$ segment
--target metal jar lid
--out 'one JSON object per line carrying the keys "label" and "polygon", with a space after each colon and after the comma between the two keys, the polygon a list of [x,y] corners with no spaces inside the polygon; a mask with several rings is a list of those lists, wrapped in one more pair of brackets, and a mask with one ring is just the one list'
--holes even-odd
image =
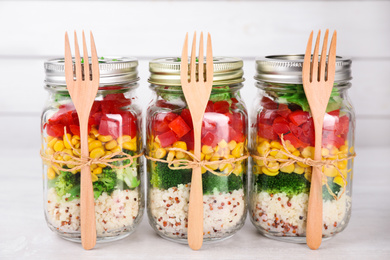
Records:
{"label": "metal jar lid", "polygon": [[[259,81],[274,83],[299,84],[302,84],[302,67],[304,58],[304,54],[299,54],[295,55],[273,55],[256,58],[256,74],[254,78]],[[350,59],[338,56],[336,58],[336,63],[335,82],[339,83],[348,81],[352,79],[351,74],[351,65],[352,61]]]}
{"label": "metal jar lid", "polygon": [[[149,69],[151,74],[147,82],[158,85],[175,86],[181,86],[180,75],[181,66],[181,62],[180,58],[169,57],[171,58],[161,58],[150,61],[149,65]],[[214,70],[213,77],[213,85],[223,85],[230,84],[239,83],[244,81],[243,74],[243,63],[242,59],[238,58],[228,57],[213,57],[213,66]]]}
{"label": "metal jar lid", "polygon": [[[101,57],[99,59],[100,81],[100,85],[124,84],[127,83],[135,82],[139,80],[137,67],[138,65],[138,60],[134,58],[130,57]],[[45,62],[44,65],[46,75],[45,78],[45,83],[49,85],[66,85],[64,69],[65,65],[64,58],[55,58],[57,59],[52,59]]]}

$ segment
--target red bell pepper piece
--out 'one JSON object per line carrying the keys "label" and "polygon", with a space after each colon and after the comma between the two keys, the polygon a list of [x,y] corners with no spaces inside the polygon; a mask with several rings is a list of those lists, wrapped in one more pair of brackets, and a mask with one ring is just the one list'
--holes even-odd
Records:
{"label": "red bell pepper piece", "polygon": [[73,135],[77,135],[80,136],[80,127],[77,125],[70,125],[69,127],[71,132]]}
{"label": "red bell pepper piece", "polygon": [[347,134],[349,130],[349,119],[347,115],[345,115],[339,118],[339,123],[336,129],[336,135],[343,134]]}
{"label": "red bell pepper piece", "polygon": [[219,101],[215,102],[213,106],[214,112],[224,114],[229,112],[229,108],[230,106],[228,102],[226,101]]}
{"label": "red bell pepper piece", "polygon": [[190,132],[189,132],[180,139],[180,140],[185,142],[187,145],[187,149],[190,150],[194,150],[194,133],[192,129]]}
{"label": "red bell pepper piece", "polygon": [[53,124],[48,124],[46,130],[48,135],[54,137],[62,137],[64,134],[64,128],[65,126],[61,124],[51,125]]}
{"label": "red bell pepper piece", "polygon": [[98,131],[99,131],[99,134],[104,135],[110,135],[114,137],[112,138],[116,138],[119,137],[120,133],[120,127],[119,129],[120,124],[119,121],[111,118],[107,117],[107,115],[103,115],[101,119]]}
{"label": "red bell pepper piece", "polygon": [[212,101],[208,101],[205,111],[206,112],[214,112],[214,107],[213,109],[214,105]]}
{"label": "red bell pepper piece", "polygon": [[186,123],[191,129],[193,128],[193,124],[191,114],[189,109],[183,109],[180,115]]}
{"label": "red bell pepper piece", "polygon": [[258,135],[261,137],[271,140],[278,140],[278,136],[274,131],[272,126],[271,125],[261,124],[262,123],[258,124]]}
{"label": "red bell pepper piece", "polygon": [[186,123],[181,116],[177,116],[173,121],[168,124],[169,128],[176,134],[178,138],[180,138],[189,132],[191,129]]}
{"label": "red bell pepper piece", "polygon": [[275,117],[274,123],[273,121],[272,127],[275,133],[279,134],[278,135],[282,134],[286,134],[290,132],[289,123],[286,119],[280,116],[276,118]]}
{"label": "red bell pepper piece", "polygon": [[264,109],[258,116],[258,123],[269,125],[273,125],[272,124],[274,120],[278,115],[277,111],[275,110]]}
{"label": "red bell pepper piece", "polygon": [[174,142],[178,141],[178,139],[175,133],[171,130],[168,131],[162,134],[157,136],[158,140],[159,140],[162,147],[166,147],[173,144]]}
{"label": "red bell pepper piece", "polygon": [[206,145],[214,147],[217,143],[217,142],[216,138],[214,134],[210,132],[207,132],[201,140],[201,143],[204,145]]}
{"label": "red bell pepper piece", "polygon": [[260,102],[261,106],[265,109],[276,110],[278,107],[278,103],[274,102],[274,101],[267,97],[263,96]]}
{"label": "red bell pepper piece", "polygon": [[301,126],[303,124],[308,120],[310,116],[308,112],[300,110],[296,110],[298,111],[295,111],[290,114],[289,114],[288,118],[291,122],[297,126]]}
{"label": "red bell pepper piece", "polygon": [[294,134],[290,133],[289,133],[285,135],[283,135],[284,140],[289,140],[292,145],[296,148],[305,147],[309,145],[307,144],[306,144],[299,140]]}
{"label": "red bell pepper piece", "polygon": [[291,111],[286,104],[279,104],[278,111],[277,109],[277,114],[285,118],[287,118],[291,112]]}

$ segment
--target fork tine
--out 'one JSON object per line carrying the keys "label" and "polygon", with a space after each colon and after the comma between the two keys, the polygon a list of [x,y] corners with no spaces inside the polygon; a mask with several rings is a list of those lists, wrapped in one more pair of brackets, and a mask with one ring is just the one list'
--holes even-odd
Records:
{"label": "fork tine", "polygon": [[[213,57],[212,48],[211,37],[210,33],[208,33],[207,42],[206,62],[206,82],[213,82]],[[213,84],[209,85],[212,86],[212,85]]]}
{"label": "fork tine", "polygon": [[336,51],[337,35],[337,31],[335,30],[333,34],[332,38],[328,55],[328,66],[326,78],[326,81],[330,81],[333,82],[334,80],[335,73],[336,57]]}
{"label": "fork tine", "polygon": [[306,69],[311,66],[311,51],[312,47],[313,31],[311,31],[307,45],[305,54],[304,59],[302,70],[302,78],[304,82],[308,80],[309,82],[311,75],[310,70]]}
{"label": "fork tine", "polygon": [[204,70],[203,65],[204,67],[204,59],[203,36],[203,32],[201,32],[200,37],[200,43],[198,57],[198,78],[199,82],[203,82],[204,80],[204,75],[203,77]]}
{"label": "fork tine", "polygon": [[317,35],[314,51],[312,59],[311,70],[311,82],[316,81],[318,81],[318,60],[319,46],[321,31],[320,29]]}
{"label": "fork tine", "polygon": [[196,81],[196,32],[194,32],[194,36],[193,39],[191,55],[190,64],[190,81]]}
{"label": "fork tine", "polygon": [[90,79],[89,59],[88,55],[88,51],[87,49],[85,37],[84,30],[82,32],[83,43],[83,47],[84,65],[84,79],[85,81],[89,81]]}
{"label": "fork tine", "polygon": [[188,33],[187,31],[183,47],[181,59],[181,82],[188,82]]}
{"label": "fork tine", "polygon": [[68,87],[71,87],[71,81],[72,83],[74,79],[73,74],[73,62],[72,57],[69,40],[67,32],[65,34],[65,76]]}
{"label": "fork tine", "polygon": [[90,32],[91,50],[91,54],[92,72],[92,80],[98,80],[100,77],[99,65],[97,52],[96,49],[94,38],[92,32]]}
{"label": "fork tine", "polygon": [[328,38],[329,30],[327,29],[325,33],[325,37],[324,37],[322,49],[320,62],[319,73],[319,77],[318,75],[319,81],[325,81],[325,76],[326,58],[326,54]]}
{"label": "fork tine", "polygon": [[75,66],[76,76],[76,80],[82,80],[82,75],[81,64],[79,48],[78,43],[76,31],[74,32],[75,50]]}

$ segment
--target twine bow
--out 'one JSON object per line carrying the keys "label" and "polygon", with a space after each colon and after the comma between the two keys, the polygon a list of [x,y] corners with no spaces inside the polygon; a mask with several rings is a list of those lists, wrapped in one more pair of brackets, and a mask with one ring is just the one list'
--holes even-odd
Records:
{"label": "twine bow", "polygon": [[[344,194],[347,183],[346,179],[340,169],[337,165],[337,162],[353,159],[356,155],[356,152],[346,158],[329,160],[325,159],[320,161],[318,160],[314,160],[310,158],[304,158],[297,156],[293,155],[287,148],[286,143],[284,139],[282,134],[280,137],[282,145],[285,150],[271,149],[264,154],[264,156],[260,156],[253,154],[249,155],[257,160],[261,160],[267,169],[279,169],[293,164],[297,162],[300,162],[307,165],[313,167],[332,166],[337,170],[343,181],[343,190],[340,196]],[[268,156],[272,151],[276,151],[290,158],[289,159],[277,158],[279,159],[273,158],[269,158]],[[338,200],[338,196],[331,190],[327,181],[325,184],[327,188],[330,195],[336,200]],[[273,166],[271,167],[267,165],[267,162],[275,162],[273,161],[284,162],[278,166]],[[322,176],[326,176],[322,170],[321,170]]]}
{"label": "twine bow", "polygon": [[234,158],[212,161],[201,160],[192,153],[183,149],[179,148],[166,148],[166,150],[171,151],[179,151],[184,153],[190,156],[193,160],[183,159],[177,159],[170,161],[166,161],[168,160],[154,158],[145,154],[145,156],[148,160],[160,162],[167,163],[169,168],[172,170],[188,169],[192,169],[198,167],[204,167],[212,165],[222,164],[226,163],[231,164],[232,168],[229,172],[225,173],[217,172],[207,167],[207,170],[213,174],[219,176],[229,176],[233,172],[236,167],[235,162],[241,161],[246,159],[249,157],[249,153],[238,158]]}

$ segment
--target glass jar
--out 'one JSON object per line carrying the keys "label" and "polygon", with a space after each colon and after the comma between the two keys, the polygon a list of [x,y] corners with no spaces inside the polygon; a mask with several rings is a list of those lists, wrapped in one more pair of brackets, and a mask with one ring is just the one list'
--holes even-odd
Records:
{"label": "glass jar", "polygon": [[[90,157],[97,158],[117,152],[123,152],[132,156],[138,155],[142,150],[142,122],[141,109],[137,103],[136,89],[138,85],[137,59],[132,58],[99,58],[100,80],[99,89],[90,113],[88,125],[89,136],[88,138]],[[92,164],[91,169],[95,206],[97,241],[120,239],[132,233],[141,221],[144,207],[142,178],[143,180],[143,164],[142,157],[137,157],[131,165],[129,160],[111,162],[117,166],[130,165],[122,169],[112,168],[103,164]],[[71,156],[80,157],[80,148],[79,123],[77,113],[66,88],[63,59],[54,59],[45,62],[45,89],[50,93],[41,118],[42,150],[45,155],[64,162],[56,164],[64,168],[72,169],[76,166],[65,162],[72,159]],[[44,161],[43,167],[44,175],[44,205],[46,221],[50,229],[63,238],[80,243],[80,170],[68,171],[62,171],[56,168],[53,162]],[[59,151],[65,154],[54,154]]]}
{"label": "glass jar", "polygon": [[[176,159],[186,159],[190,160],[190,156],[180,151],[168,150],[172,148],[180,148],[193,153],[194,145],[193,126],[190,112],[180,85],[180,58],[166,58],[150,61],[150,67],[151,75],[149,80],[150,86],[153,91],[153,98],[147,111],[146,128],[147,154],[154,159],[162,159],[168,161]],[[202,154],[200,159],[208,161],[217,161],[225,159],[241,157],[247,153],[247,111],[239,92],[243,85],[242,59],[222,57],[214,57],[214,79],[212,92],[204,115],[201,136]],[[204,211],[204,241],[220,240],[231,236],[243,226],[246,216],[246,182],[247,160],[243,159],[235,163],[234,167],[230,164],[224,163],[206,166],[202,168],[202,175]],[[147,167],[147,207],[150,224],[160,236],[178,242],[187,243],[187,233],[189,199],[192,169],[170,169],[167,163],[152,160],[148,160]],[[212,173],[208,169],[214,170],[218,175]]]}
{"label": "glass jar", "polygon": [[[250,206],[250,217],[253,224],[263,235],[280,240],[305,243],[306,225],[307,212],[312,168],[300,160],[290,165],[283,165],[283,159],[290,159],[289,153],[303,159],[308,158],[314,159],[314,126],[309,107],[302,85],[302,73],[303,55],[281,55],[263,57],[256,60],[256,85],[259,89],[254,104],[252,118],[250,152],[254,155],[251,160],[252,173],[249,188]],[[354,111],[346,91],[351,87],[351,60],[337,56],[335,81],[324,119],[322,147],[322,158],[328,160],[342,160],[334,162],[340,170],[340,172],[332,165],[322,167],[323,177],[322,195],[323,199],[323,238],[329,238],[345,229],[350,218],[351,209],[352,177],[353,160],[346,159],[354,154],[354,141],[355,119]],[[285,142],[284,148],[281,139],[282,135]],[[263,160],[264,156],[268,161]]]}

